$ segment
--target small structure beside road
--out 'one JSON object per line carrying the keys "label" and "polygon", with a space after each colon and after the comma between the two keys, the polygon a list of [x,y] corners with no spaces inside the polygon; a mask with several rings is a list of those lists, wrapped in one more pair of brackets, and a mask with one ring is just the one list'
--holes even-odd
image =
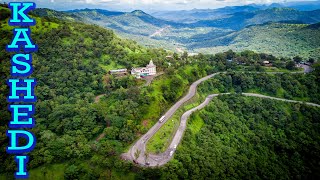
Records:
{"label": "small structure beside road", "polygon": [[267,67],[272,67],[272,63],[269,62],[271,61],[263,61],[263,65]]}
{"label": "small structure beside road", "polygon": [[132,68],[131,73],[134,76],[138,79],[140,79],[142,77],[151,76],[156,75],[157,71],[156,70],[156,65],[152,62],[154,61],[150,60],[149,64],[145,67]]}
{"label": "small structure beside road", "polygon": [[128,74],[128,73],[127,69],[118,69],[116,70],[111,70],[110,69],[109,74],[119,76],[123,76]]}

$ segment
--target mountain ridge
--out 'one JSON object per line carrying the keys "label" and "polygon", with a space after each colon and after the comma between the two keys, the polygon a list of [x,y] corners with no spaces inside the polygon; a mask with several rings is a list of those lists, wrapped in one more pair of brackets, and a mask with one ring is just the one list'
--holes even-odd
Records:
{"label": "mountain ridge", "polygon": [[[253,10],[255,11],[243,11],[237,12],[220,19],[199,21],[195,23],[180,23],[159,19],[143,11],[139,10],[128,12],[119,13],[115,15],[106,10],[92,9],[75,10],[71,12],[67,12],[67,15],[83,22],[94,24],[113,30],[122,37],[135,40],[144,45],[151,47],[160,47],[175,51],[184,51],[212,53],[220,52],[218,49],[229,50],[225,48],[230,48],[234,50],[241,49],[246,46],[250,47],[251,45],[245,42],[249,42],[253,44],[259,44],[265,48],[252,47],[259,52],[264,49],[271,53],[279,53],[273,48],[266,49],[261,40],[261,34],[257,31],[247,36],[247,31],[256,27],[264,33],[268,33],[272,34],[278,29],[272,28],[264,24],[271,24],[275,23],[282,24],[280,28],[286,28],[284,24],[289,24],[297,26],[304,24],[304,28],[311,30],[312,34],[317,35],[318,25],[313,25],[308,28],[308,24],[315,24],[320,22],[320,10],[308,11],[301,11],[290,8],[276,8]],[[295,34],[299,40],[296,44],[304,44],[305,48],[298,49],[296,52],[286,52],[286,49],[291,49],[293,47],[283,48],[283,53],[292,56],[301,53],[307,56],[316,56],[302,51],[308,51],[312,52],[314,45],[310,44],[307,36],[298,33],[307,33],[302,30]],[[281,29],[282,36],[277,40],[273,39],[273,43],[267,41],[266,45],[272,46],[277,43],[280,47],[286,46],[286,40],[293,40],[285,38],[285,29]],[[240,38],[243,42],[241,45],[236,45],[240,43],[233,41],[238,37],[248,37],[250,39]],[[238,7],[228,8],[233,9],[240,9]],[[289,33],[291,26],[288,26]],[[56,13],[46,13],[53,15]],[[214,48],[214,51],[209,50]],[[241,7],[245,9],[248,7]]]}

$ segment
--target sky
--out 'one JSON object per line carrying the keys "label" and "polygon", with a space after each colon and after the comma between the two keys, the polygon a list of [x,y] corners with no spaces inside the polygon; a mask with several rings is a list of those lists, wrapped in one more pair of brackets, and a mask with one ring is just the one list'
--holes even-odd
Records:
{"label": "sky", "polygon": [[[25,1],[32,2],[36,2],[38,7],[44,7],[53,9],[58,10],[67,10],[89,8],[97,8],[102,9],[122,11],[143,10],[147,12],[161,11],[170,10],[185,10],[197,8],[198,9],[213,9],[226,6],[242,5],[249,4],[263,4],[280,3],[296,1],[298,0],[32,0],[0,0],[0,2],[12,2],[17,1],[21,2]],[[309,0],[307,1],[313,1]]]}

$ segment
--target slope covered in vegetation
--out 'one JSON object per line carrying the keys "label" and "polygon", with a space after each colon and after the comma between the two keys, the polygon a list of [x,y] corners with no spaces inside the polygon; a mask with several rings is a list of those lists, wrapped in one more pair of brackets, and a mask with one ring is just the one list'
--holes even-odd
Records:
{"label": "slope covered in vegetation", "polygon": [[242,97],[238,95],[226,95],[213,100],[205,109],[193,114],[189,122],[189,127],[185,134],[185,137],[180,147],[178,147],[175,159],[165,168],[163,176],[167,179],[178,179],[182,178],[189,179],[258,179],[318,179],[320,175],[318,162],[320,157],[319,140],[319,123],[320,113],[319,108],[304,105],[292,104],[256,98]]}
{"label": "slope covered in vegetation", "polygon": [[245,7],[240,7],[236,11],[222,17],[212,20],[201,21],[190,24],[185,23],[182,21],[178,23],[158,19],[142,11],[136,11],[125,13],[94,9],[86,9],[67,12],[66,16],[64,17],[47,9],[40,9],[35,11],[36,14],[47,17],[54,17],[62,19],[70,19],[94,24],[115,30],[116,33],[123,37],[135,40],[144,45],[151,47],[160,47],[175,51],[179,51],[176,49],[185,49],[190,51],[206,53],[212,53],[223,52],[229,49],[240,51],[246,49],[264,53],[270,53],[279,56],[288,56],[292,57],[299,55],[306,58],[315,57],[319,57],[319,28],[306,28],[310,24],[318,23],[320,20],[320,10],[308,11],[303,11],[287,8],[275,8],[259,10],[253,10],[247,11]]}
{"label": "slope covered in vegetation", "polygon": [[227,29],[240,30],[247,26],[252,25],[256,25],[263,24],[269,22],[293,21],[296,21],[305,24],[311,24],[316,23],[320,21],[320,10],[308,11],[301,11],[289,8],[272,8],[270,9],[259,10],[251,12],[237,12],[230,15],[230,17],[213,20],[200,21],[194,24],[197,26],[204,26],[224,28]]}
{"label": "slope covered in vegetation", "polygon": [[[149,169],[139,168],[131,163],[121,160],[120,155],[127,150],[130,144],[150,128],[169,107],[183,95],[191,83],[201,77],[217,71],[235,70],[243,68],[236,64],[236,60],[240,63],[247,63],[248,67],[257,70],[264,70],[260,65],[264,59],[274,63],[277,68],[285,68],[287,63],[292,63],[290,59],[279,59],[271,55],[253,53],[248,51],[237,54],[231,51],[214,55],[200,55],[190,58],[186,52],[180,57],[174,53],[170,59],[166,59],[168,52],[161,49],[147,49],[132,41],[119,39],[112,31],[98,26],[69,21],[73,17],[67,16],[67,21],[55,18],[55,12],[50,12],[54,17],[40,17],[33,15],[37,22],[36,27],[31,27],[32,33],[32,38],[39,47],[39,51],[33,55],[34,72],[33,77],[37,78],[36,94],[38,101],[36,105],[36,127],[32,130],[36,135],[38,142],[34,151],[30,152],[30,161],[28,165],[30,172],[30,179],[131,179],[159,178],[180,177],[180,171],[174,163],[159,169]],[[0,111],[1,115],[0,138],[1,149],[0,156],[0,179],[11,179],[16,166],[12,156],[8,156],[5,151],[8,141],[5,135],[6,126],[10,118],[7,108],[6,97],[9,91],[4,81],[9,77],[10,55],[1,49],[0,60],[1,92]],[[150,86],[143,86],[144,82],[136,79],[131,76],[118,77],[107,75],[107,71],[114,68],[128,68],[146,65],[150,59],[153,59],[158,71],[164,71],[165,75],[156,78]],[[6,7],[0,7],[1,16],[0,42],[2,47],[9,43],[13,35],[12,30],[7,24],[10,13]],[[94,97],[100,94],[106,94],[99,102],[94,103]],[[227,59],[235,59],[233,63],[228,63]],[[188,171],[180,168],[183,173]],[[102,134],[106,135],[97,139]],[[309,98],[307,95],[301,98]],[[167,173],[174,171],[171,175]]]}
{"label": "slope covered in vegetation", "polygon": [[[35,150],[30,153],[30,161],[28,165],[31,179],[37,179],[52,176],[51,171],[56,171],[55,178],[77,179],[104,178],[111,176],[120,177],[127,176],[132,170],[132,164],[120,160],[120,154],[140,135],[144,132],[158,119],[162,112],[166,109],[183,94],[189,84],[200,77],[206,75],[212,69],[207,61],[200,62],[195,65],[187,65],[186,56],[181,61],[177,59],[171,62],[171,69],[165,61],[166,51],[159,49],[145,49],[133,41],[120,39],[111,31],[95,25],[91,25],[70,21],[66,21],[51,17],[44,18],[33,15],[37,22],[36,26],[31,28],[32,33],[31,37],[39,47],[39,51],[33,54],[34,76],[37,80],[36,95],[38,99],[36,106],[36,127],[32,129],[38,140]],[[8,144],[8,140],[5,134],[10,115],[7,111],[6,97],[9,91],[4,81],[9,77],[10,54],[6,53],[5,49],[1,49],[1,103],[1,159],[0,178],[11,178],[16,166],[12,156],[8,156],[5,152],[5,148]],[[166,75],[159,79],[150,87],[143,87],[144,81],[135,79],[131,76],[115,77],[107,74],[109,69],[118,68],[127,68],[145,66],[152,58],[160,72],[168,68]],[[8,44],[13,36],[12,31],[13,27],[9,27],[7,23],[10,13],[7,8],[1,6],[1,28],[0,33],[2,47]],[[94,103],[95,95],[106,94],[99,103]],[[95,139],[105,131],[106,136],[100,140]]]}
{"label": "slope covered in vegetation", "polygon": [[[106,121],[93,105],[94,96],[105,92],[103,81],[103,76],[115,65],[128,68],[147,64],[151,58],[156,62],[167,54],[161,50],[148,50],[131,41],[118,39],[111,30],[107,30],[94,25],[90,25],[34,16],[38,25],[31,27],[32,33],[31,37],[39,47],[39,51],[33,54],[34,76],[37,80],[36,94],[38,101],[36,105],[36,126],[33,130],[38,140],[35,150],[30,153],[29,170],[40,166],[58,163],[67,163],[77,161],[84,162],[97,154],[104,154],[109,162],[114,156],[114,147],[119,153],[124,145],[119,141],[104,142],[94,145],[93,139],[102,132],[106,125]],[[1,49],[1,122],[1,153],[0,174],[6,173],[11,178],[15,169],[15,163],[12,156],[8,156],[5,152],[8,141],[5,134],[10,115],[7,111],[6,97],[9,92],[5,82],[9,75],[10,55]],[[13,35],[12,31],[13,27],[9,27],[7,23],[10,13],[6,7],[1,7],[1,25],[0,34],[2,47],[9,43]],[[124,119],[120,119],[121,128]],[[133,126],[140,123],[135,120]],[[128,136],[135,136],[134,132]],[[136,79],[131,81],[136,84]],[[101,173],[95,173],[97,177]],[[87,172],[88,168],[82,171]]]}
{"label": "slope covered in vegetation", "polygon": [[281,57],[293,57],[297,55],[305,57],[312,57],[317,59],[320,58],[319,54],[320,50],[320,30],[318,24],[309,25],[303,24],[274,23],[268,23],[263,25],[253,26],[248,27],[238,32],[235,32],[223,37],[220,37],[206,41],[202,43],[194,43],[191,47],[196,49],[201,52],[208,53],[214,53],[231,49],[235,51],[252,50],[258,52],[271,53],[274,55]]}

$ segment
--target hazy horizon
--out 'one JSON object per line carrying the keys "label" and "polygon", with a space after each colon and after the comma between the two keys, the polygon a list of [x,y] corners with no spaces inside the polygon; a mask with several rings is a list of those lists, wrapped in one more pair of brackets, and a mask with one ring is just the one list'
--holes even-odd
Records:
{"label": "hazy horizon", "polygon": [[[310,0],[306,1],[296,0],[51,0],[45,1],[39,0],[35,0],[32,2],[36,2],[38,8],[48,8],[62,11],[66,10],[83,9],[88,8],[92,9],[96,8],[117,11],[125,11],[142,10],[148,12],[163,11],[170,10],[168,11],[180,10],[203,9],[215,9],[228,6],[237,6],[253,4],[262,5],[266,4],[279,3],[306,2],[319,2],[319,0]],[[12,1],[4,0],[0,0],[0,2],[12,2],[19,1],[24,2],[28,2],[31,0],[10,0]]]}

